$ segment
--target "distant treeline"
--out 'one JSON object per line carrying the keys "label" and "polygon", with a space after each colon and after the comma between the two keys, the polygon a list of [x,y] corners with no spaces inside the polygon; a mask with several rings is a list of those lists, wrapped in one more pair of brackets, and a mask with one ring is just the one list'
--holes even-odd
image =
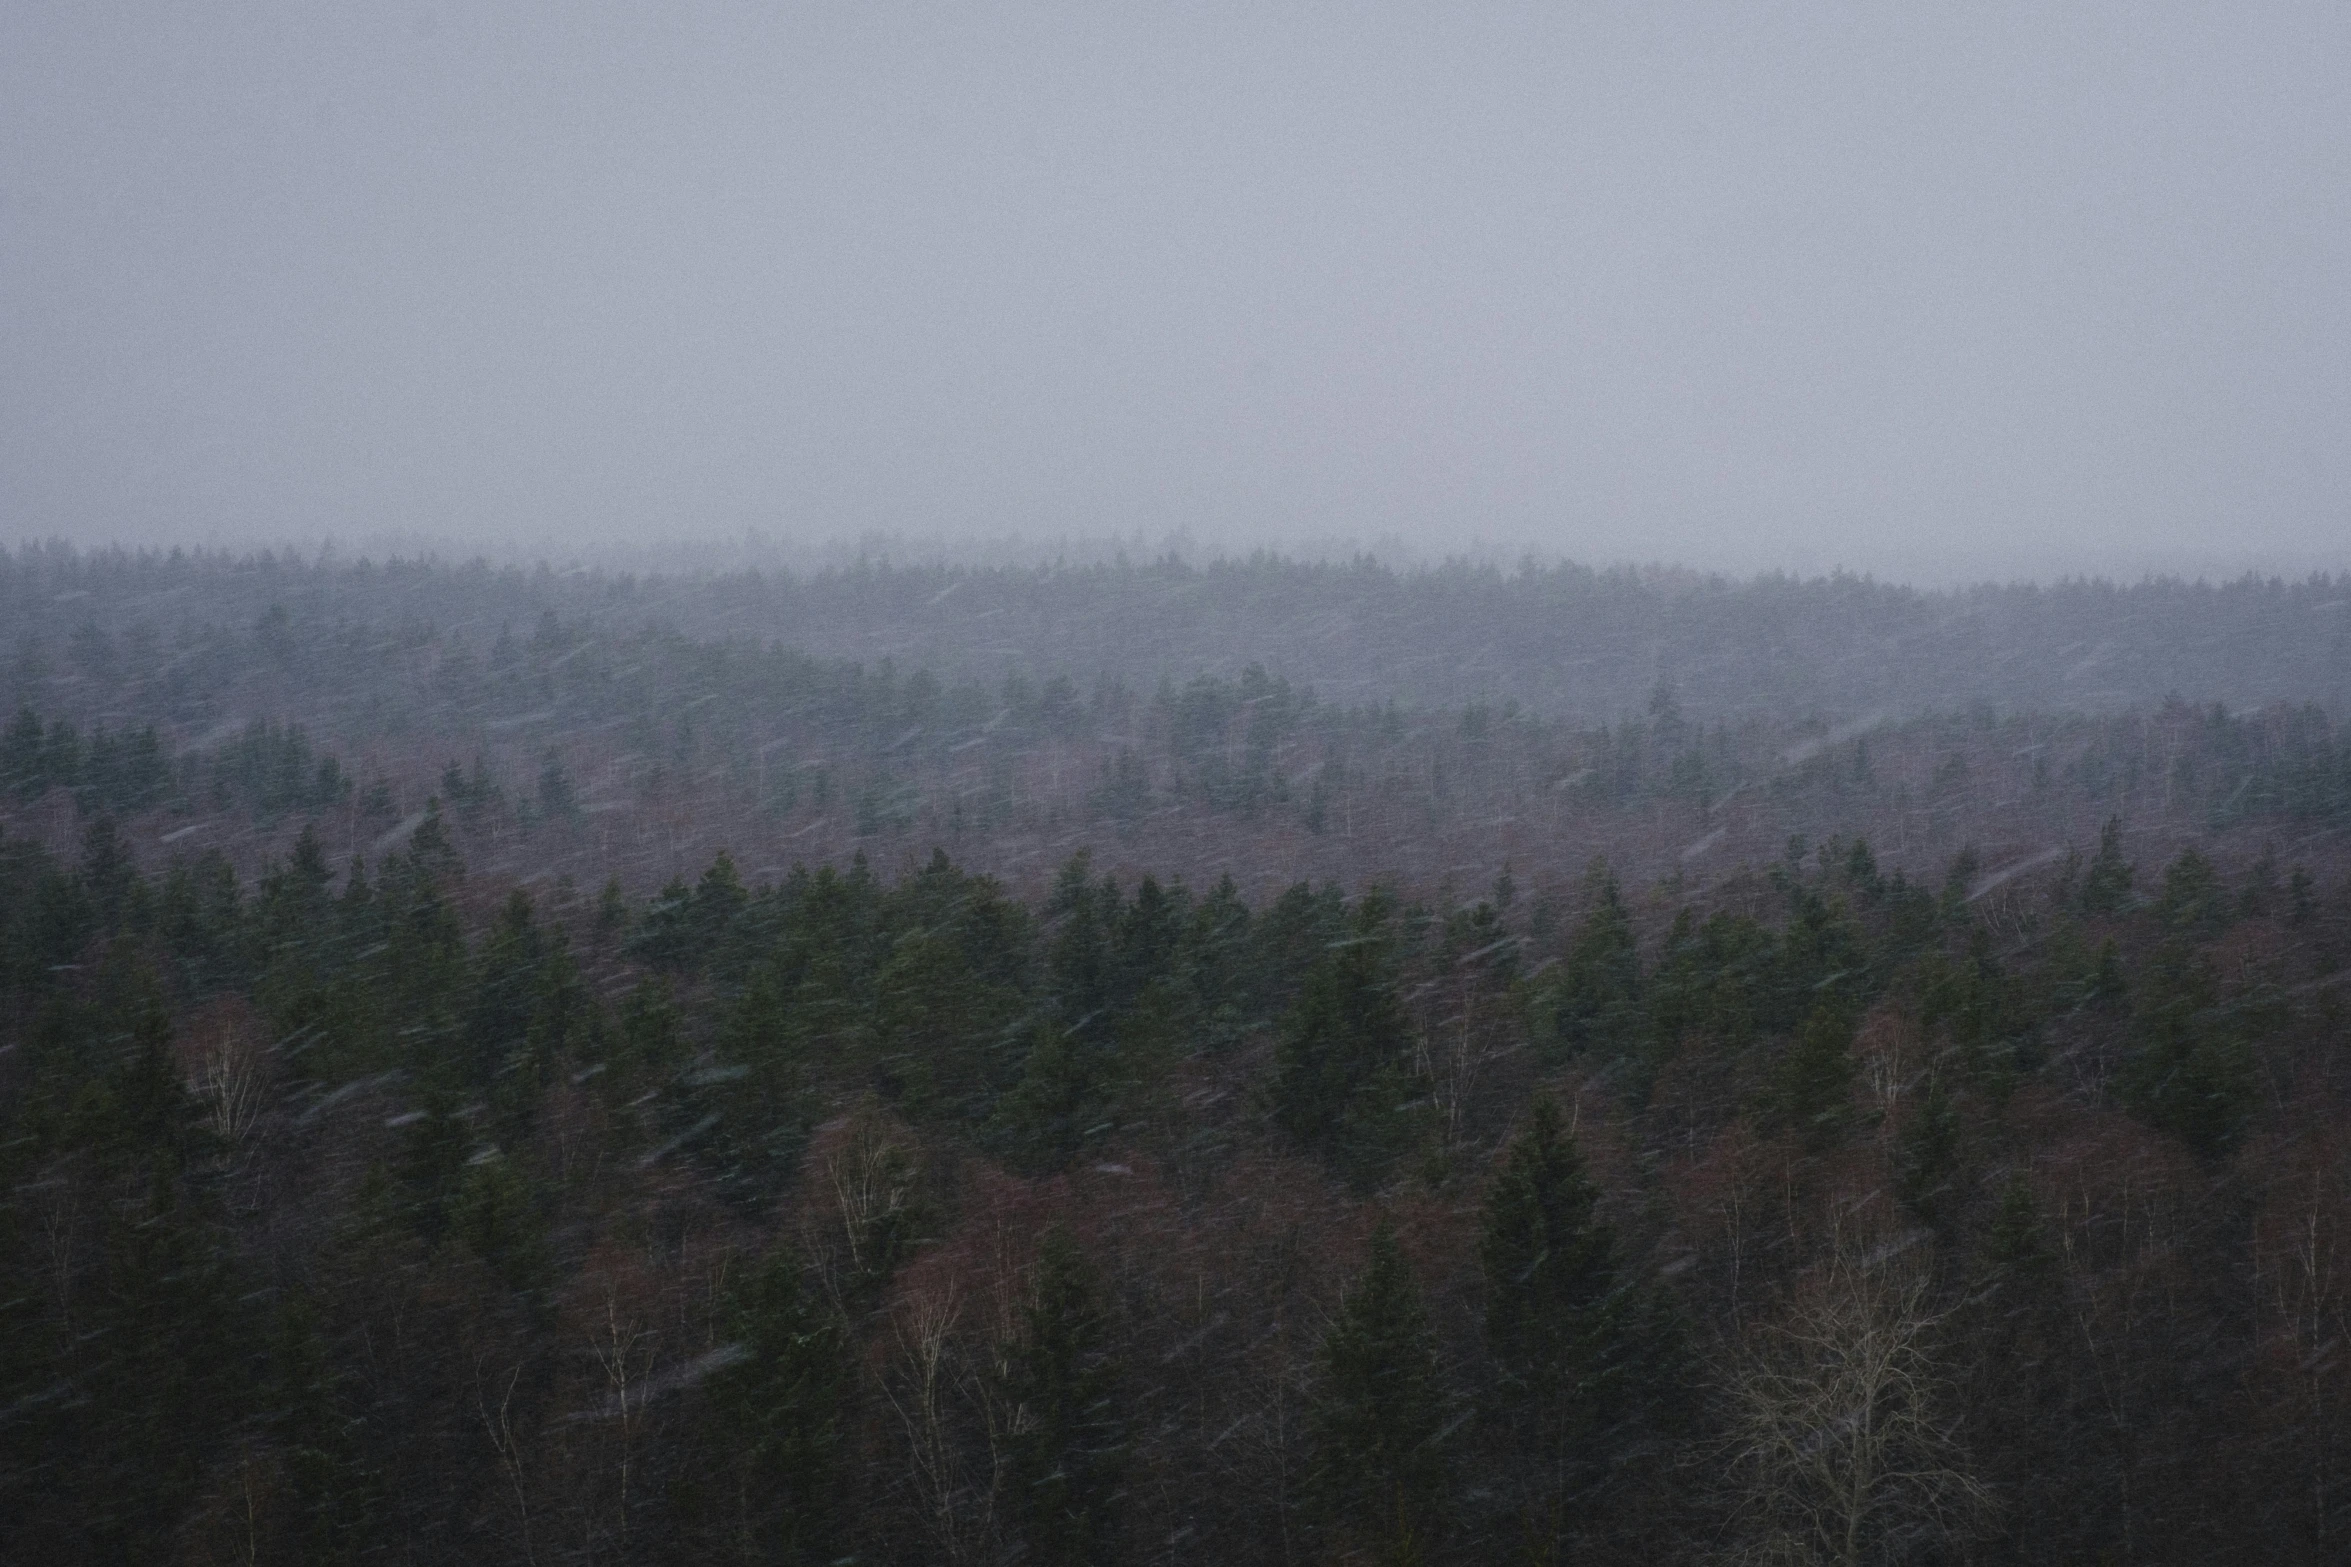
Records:
{"label": "distant treeline", "polygon": [[[1344,702],[1433,707],[1512,701],[1537,714],[1607,722],[1638,712],[1662,679],[1697,721],[1818,712],[1836,718],[1971,708],[2095,712],[2152,706],[2174,692],[2239,708],[2309,700],[2339,713],[2351,702],[2351,579],[2319,575],[2293,582],[2249,577],[2226,583],[2077,581],[1926,591],[1854,577],[1733,579],[1685,571],[1464,565],[1397,571],[1370,559],[1319,564],[1267,556],[1197,565],[1176,561],[1029,569],[869,564],[805,576],[753,573],[663,578],[406,561],[370,563],[276,555],[134,554],[30,546],[0,559],[0,618],[41,647],[98,667],[134,633],[177,648],[192,629],[252,627],[278,605],[298,624],[371,628],[366,647],[457,633],[486,645],[506,626],[523,635],[545,615],[610,631],[658,626],[698,640],[783,641],[814,656],[931,669],[944,681],[1110,677],[1143,689],[1201,672],[1235,679],[1251,663]],[[166,681],[202,687],[206,660],[200,651]]]}

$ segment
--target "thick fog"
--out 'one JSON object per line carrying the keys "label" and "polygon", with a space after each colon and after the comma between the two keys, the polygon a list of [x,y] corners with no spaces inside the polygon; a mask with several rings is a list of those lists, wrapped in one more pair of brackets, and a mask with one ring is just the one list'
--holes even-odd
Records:
{"label": "thick fog", "polygon": [[11,6],[0,26],[0,537],[167,542],[403,537],[524,550],[719,538],[1190,537],[1216,546],[1364,537],[1745,569],[1846,567],[1909,576],[2351,565],[2351,14],[2338,5],[903,6],[899,5]]}

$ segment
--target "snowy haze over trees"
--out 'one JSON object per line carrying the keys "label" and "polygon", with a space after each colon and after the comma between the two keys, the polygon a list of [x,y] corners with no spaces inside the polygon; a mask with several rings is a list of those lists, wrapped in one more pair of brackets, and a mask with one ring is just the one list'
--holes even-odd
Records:
{"label": "snowy haze over trees", "polygon": [[0,18],[0,1560],[64,1564],[1020,1564],[2338,1563],[2351,1523],[2351,340],[2344,7],[1292,6],[618,5],[14,7]]}
{"label": "snowy haze over trees", "polygon": [[2328,1348],[2351,1302],[2327,1257],[2351,1239],[2339,1124],[2351,886],[2346,584],[2332,577],[1920,591],[1862,581],[1286,561],[633,574],[295,555],[86,552],[48,545],[0,561],[12,647],[0,675],[0,1548],[29,1560],[1222,1561],[1762,1558],[1813,1561],[2333,1558],[2351,1488],[2351,1383]]}

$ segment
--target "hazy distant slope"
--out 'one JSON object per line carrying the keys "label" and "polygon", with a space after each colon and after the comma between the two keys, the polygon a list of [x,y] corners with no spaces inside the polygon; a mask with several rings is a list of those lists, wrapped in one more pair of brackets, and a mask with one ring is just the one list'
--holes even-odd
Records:
{"label": "hazy distant slope", "polygon": [[655,623],[695,637],[744,636],[826,656],[923,666],[945,678],[1111,674],[1139,686],[1259,665],[1341,703],[1393,699],[1415,706],[1513,700],[1540,713],[1604,719],[1639,710],[1661,678],[1676,685],[1684,712],[1704,719],[1811,709],[1841,715],[1967,708],[2109,711],[2181,695],[2238,706],[2313,701],[2340,711],[2351,701],[2351,581],[2334,577],[1994,586],[1930,592],[1853,577],[1732,579],[1689,572],[1456,566],[1401,572],[1369,560],[1320,564],[1283,559],[1022,569],[870,564],[806,575],[750,572],[667,578],[413,562],[378,564],[258,557],[130,555],[35,547],[0,559],[0,619],[24,642],[60,649],[82,627],[165,636],[196,626],[250,627],[275,606],[300,619],[453,632],[488,645],[505,628],[522,637],[546,613],[632,629]]}

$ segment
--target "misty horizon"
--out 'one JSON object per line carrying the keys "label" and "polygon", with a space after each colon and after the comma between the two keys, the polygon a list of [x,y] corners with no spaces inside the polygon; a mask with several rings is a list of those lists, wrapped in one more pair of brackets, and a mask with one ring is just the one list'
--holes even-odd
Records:
{"label": "misty horizon", "polygon": [[1771,557],[1699,559],[1588,556],[1524,541],[1468,539],[1443,547],[1394,535],[1213,540],[1187,533],[939,535],[904,532],[795,536],[747,529],[731,534],[681,534],[644,542],[523,536],[476,538],[390,530],[351,535],[211,536],[153,540],[106,538],[79,540],[55,532],[0,539],[0,548],[28,555],[59,549],[78,555],[162,556],[176,550],[228,560],[270,557],[315,566],[403,563],[596,573],[694,581],[757,571],[805,578],[868,567],[1054,572],[1173,563],[1196,569],[1268,559],[1306,565],[1366,563],[1402,576],[1453,570],[1492,572],[1504,578],[1563,569],[1740,585],[1779,578],[1805,584],[1844,579],[1932,594],[2021,585],[2180,583],[2217,586],[2249,580],[2292,583],[2351,574],[2351,552],[2234,552],[2221,549],[2121,552],[2091,558],[2048,552],[1997,560],[1929,553],[1859,565],[1797,549]]}
{"label": "misty horizon", "polygon": [[1917,583],[2351,567],[2351,316],[2341,80],[2351,29],[2340,9],[2165,6],[1838,17],[1824,10],[1202,12],[1113,18],[1009,6],[947,19],[913,8],[432,9],[336,18],[273,6],[179,15],[136,6],[13,13],[0,38],[0,538],[156,547],[396,538],[504,558],[732,549],[747,536],[817,559],[874,536],[1040,553],[1046,541],[1169,540],[1228,554],[1372,539],[1383,556],[1650,562],[1732,573],[1851,571]]}

